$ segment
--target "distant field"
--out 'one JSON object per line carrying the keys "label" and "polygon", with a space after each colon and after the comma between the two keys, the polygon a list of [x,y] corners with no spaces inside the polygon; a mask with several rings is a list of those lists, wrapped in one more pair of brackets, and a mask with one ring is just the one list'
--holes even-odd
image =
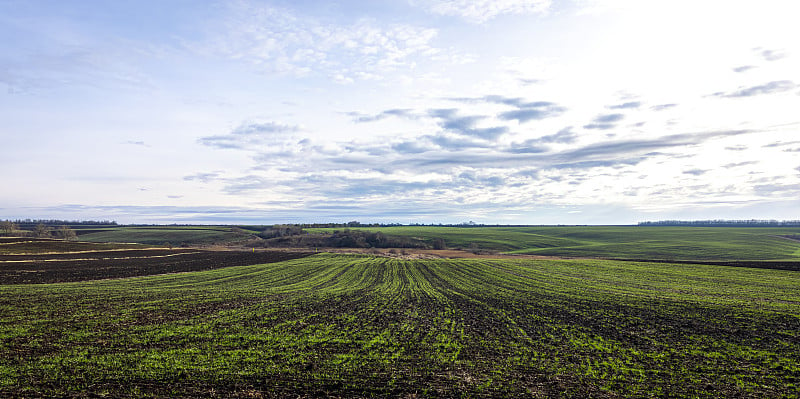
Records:
{"label": "distant field", "polygon": [[33,254],[71,252],[94,251],[99,251],[125,249],[140,249],[146,246],[138,244],[102,243],[96,243],[65,241],[52,239],[23,238],[9,237],[0,237],[0,255],[23,254]]}
{"label": "distant field", "polygon": [[139,243],[151,245],[169,245],[178,246],[182,244],[195,245],[222,243],[232,243],[242,240],[242,236],[231,231],[231,227],[226,226],[124,226],[91,231],[85,234],[78,230],[80,240],[92,242],[122,242]]}
{"label": "distant field", "polygon": [[29,285],[0,285],[0,397],[279,397],[283,396],[474,397],[797,397],[800,368],[800,272],[711,266],[593,260],[500,260],[470,259],[408,260],[363,256],[322,254],[273,264],[231,267],[209,271],[91,282]]}
{"label": "distant field", "polygon": [[[380,231],[384,234],[418,238],[431,242],[435,238],[443,238],[449,248],[467,248],[474,244],[478,247],[511,253],[576,257],[591,257],[637,259],[684,260],[800,260],[800,242],[779,236],[800,235],[800,228],[738,228],[716,227],[586,226],[551,227],[469,227],[397,226],[399,227],[355,228],[361,230]],[[307,229],[313,232],[330,232],[339,229]]]}
{"label": "distant field", "polygon": [[[462,227],[399,226],[385,227],[354,228],[350,230],[379,231],[387,235],[421,240],[431,245],[436,238],[442,238],[449,248],[479,248],[507,253],[570,257],[589,257],[644,260],[800,260],[800,241],[784,237],[800,237],[800,228],[773,228],[637,226],[497,227]],[[123,242],[153,245],[190,246],[215,244],[241,245],[259,230],[234,232],[230,226],[123,226],[91,230],[86,233],[79,231],[79,240],[93,242]],[[305,229],[312,233],[330,233],[344,228]]]}
{"label": "distant field", "polygon": [[130,277],[159,274],[207,270],[235,266],[270,263],[307,256],[311,252],[261,251],[216,251],[192,249],[149,248],[141,244],[93,243],[33,238],[10,238],[0,237],[0,284],[10,284],[53,283]]}

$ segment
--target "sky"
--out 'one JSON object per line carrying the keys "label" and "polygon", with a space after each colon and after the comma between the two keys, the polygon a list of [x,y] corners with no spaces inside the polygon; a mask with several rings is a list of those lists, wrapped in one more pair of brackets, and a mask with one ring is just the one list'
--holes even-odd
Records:
{"label": "sky", "polygon": [[254,1],[141,0],[136,2],[0,0],[0,145],[3,157],[0,179],[0,219],[49,218],[146,223],[264,224],[332,222],[538,224],[623,224],[666,219],[800,219],[800,4],[795,1],[489,0]]}

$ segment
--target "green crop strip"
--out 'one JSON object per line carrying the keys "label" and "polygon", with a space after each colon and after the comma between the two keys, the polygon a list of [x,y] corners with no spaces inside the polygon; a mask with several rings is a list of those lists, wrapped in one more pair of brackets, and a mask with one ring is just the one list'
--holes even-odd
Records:
{"label": "green crop strip", "polygon": [[[800,242],[780,237],[800,235],[800,228],[765,228],[616,226],[474,227],[396,226],[353,228],[358,230],[379,231],[389,235],[415,238],[431,243],[436,238],[442,238],[450,248],[468,248],[474,244],[480,248],[512,253],[572,257],[594,257],[627,259],[712,260],[800,260]],[[307,229],[311,232],[330,232],[341,229],[326,228],[322,229]]]}
{"label": "green crop strip", "polygon": [[42,285],[0,285],[0,396],[33,397],[109,395],[114,397],[343,395],[348,396],[403,396],[408,395],[462,397],[490,396],[643,397],[797,397],[800,365],[800,272],[726,267],[591,260],[554,261],[524,260],[406,260],[364,256],[323,254],[289,261],[181,274],[89,282]]}
{"label": "green crop strip", "polygon": [[135,227],[125,226],[100,229],[79,236],[80,240],[92,242],[132,242],[153,245],[161,245],[167,243],[178,245],[185,242],[194,244],[231,243],[242,241],[242,237],[232,232],[230,227],[222,226],[217,227],[213,226],[139,226]]}

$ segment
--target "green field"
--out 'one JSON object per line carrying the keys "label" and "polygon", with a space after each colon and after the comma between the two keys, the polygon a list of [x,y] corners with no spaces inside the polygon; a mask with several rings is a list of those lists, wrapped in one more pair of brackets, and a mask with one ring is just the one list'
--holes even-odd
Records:
{"label": "green field", "polygon": [[[800,228],[759,228],[635,226],[503,227],[445,227],[423,226],[353,228],[371,231],[380,231],[388,235],[417,238],[430,242],[435,238],[442,238],[449,248],[468,248],[472,245],[482,248],[511,253],[573,257],[590,257],[636,259],[687,260],[800,260],[800,242],[778,237],[784,235],[800,235]],[[307,229],[313,232],[329,232],[342,229]]]}
{"label": "green field", "polygon": [[[603,226],[484,227],[396,226],[354,228],[350,230],[379,231],[389,236],[415,239],[432,245],[435,238],[443,239],[448,248],[476,248],[514,254],[527,254],[549,256],[645,260],[800,260],[800,241],[787,239],[781,236],[800,236],[800,228],[736,227]],[[99,242],[126,242],[153,245],[243,245],[262,229],[232,231],[231,226],[122,226],[102,229],[93,229],[79,235],[80,241]],[[304,231],[314,234],[326,234],[345,228],[311,228]]]}
{"label": "green field", "polygon": [[375,257],[322,254],[290,261],[182,274],[50,285],[0,285],[0,397],[106,396],[121,397],[240,397],[311,396],[478,397],[482,396],[575,397],[797,397],[800,372],[800,273],[790,271],[599,260],[406,260]]}
{"label": "green field", "polygon": [[123,226],[100,229],[94,229],[89,233],[83,234],[78,230],[80,240],[92,242],[126,242],[153,245],[162,245],[167,244],[175,246],[186,245],[226,244],[235,243],[244,239],[242,235],[232,232],[230,226]]}

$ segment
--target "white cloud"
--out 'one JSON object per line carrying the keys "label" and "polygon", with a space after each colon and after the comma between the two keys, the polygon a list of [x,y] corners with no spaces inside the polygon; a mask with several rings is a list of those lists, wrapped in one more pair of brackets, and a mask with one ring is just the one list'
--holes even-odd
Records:
{"label": "white cloud", "polygon": [[[404,2],[285,2],[239,0],[188,7],[173,1],[152,30],[116,7],[98,6],[96,16],[64,12],[71,7],[43,7],[15,24],[0,24],[0,36],[9,37],[0,56],[0,115],[4,121],[3,144],[17,169],[2,181],[19,189],[5,194],[4,204],[81,203],[159,206],[167,197],[178,207],[225,205],[243,209],[284,209],[302,222],[307,214],[327,220],[350,208],[370,217],[392,212],[393,221],[410,221],[402,215],[429,215],[427,221],[452,221],[450,214],[519,215],[519,223],[564,222],[564,212],[591,212],[611,204],[650,211],[693,207],[699,215],[708,206],[763,203],[797,197],[800,157],[796,144],[800,48],[790,1],[761,3],[679,0],[667,3],[607,0],[525,1],[408,0]],[[526,210],[544,207],[555,216],[533,219]],[[0,6],[0,20],[15,14],[25,10]],[[147,2],[129,5],[151,20]],[[102,149],[77,158],[68,156],[89,147]],[[44,11],[59,15],[53,24],[40,17]],[[4,87],[37,95],[4,95]],[[582,5],[596,12],[575,14]],[[53,26],[46,38],[39,30]],[[741,213],[742,217],[771,216]]]}
{"label": "white cloud", "polygon": [[551,0],[421,0],[419,1],[412,1],[413,4],[420,6],[430,12],[435,14],[460,17],[472,23],[483,23],[500,15],[511,14],[533,14],[544,13],[551,7]]}
{"label": "white cloud", "polygon": [[267,152],[267,149],[272,152],[285,152],[289,148],[294,148],[297,140],[293,135],[303,130],[299,127],[270,121],[262,123],[254,122],[244,123],[232,130],[229,134],[209,136],[203,137],[198,140],[201,144],[220,149],[231,149],[262,152]]}
{"label": "white cloud", "polygon": [[298,14],[294,11],[265,5],[241,2],[231,7],[229,14],[221,26],[212,24],[210,36],[206,42],[186,45],[196,51],[212,56],[218,55],[252,64],[259,72],[285,74],[296,76],[319,75],[333,79],[341,83],[351,83],[358,80],[381,80],[381,74],[401,68],[414,68],[418,58],[427,58],[437,56],[442,52],[430,44],[437,34],[437,29],[401,24],[382,24],[372,19],[362,18],[347,24],[320,21],[311,16]]}

